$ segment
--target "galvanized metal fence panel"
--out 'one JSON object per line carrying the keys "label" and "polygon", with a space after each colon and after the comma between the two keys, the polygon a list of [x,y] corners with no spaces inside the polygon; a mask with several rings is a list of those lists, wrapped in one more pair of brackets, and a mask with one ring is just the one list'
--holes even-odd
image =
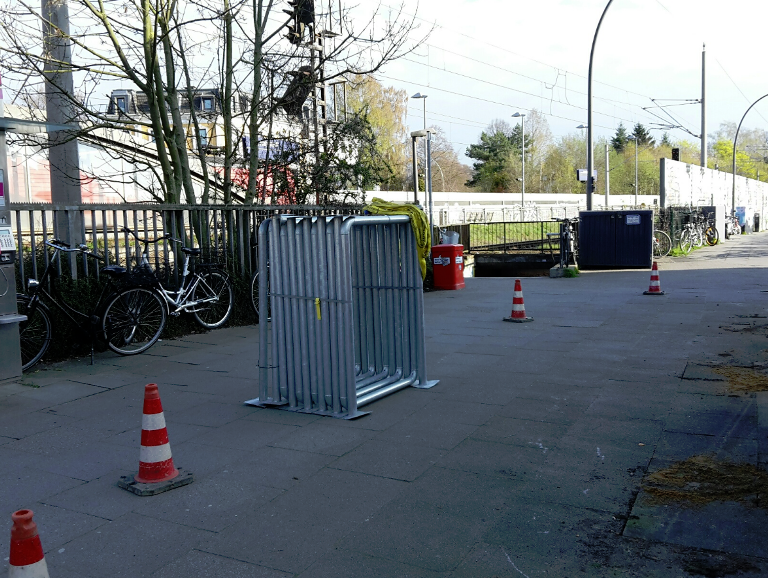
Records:
{"label": "galvanized metal fence panel", "polygon": [[360,407],[405,387],[431,387],[438,382],[427,379],[424,325],[423,288],[414,235],[407,216],[384,216],[309,218],[282,216],[263,222],[259,229],[259,303],[270,304],[271,323],[260,323],[259,380],[259,397],[245,403],[265,407],[274,406],[286,409],[352,419],[365,414]]}

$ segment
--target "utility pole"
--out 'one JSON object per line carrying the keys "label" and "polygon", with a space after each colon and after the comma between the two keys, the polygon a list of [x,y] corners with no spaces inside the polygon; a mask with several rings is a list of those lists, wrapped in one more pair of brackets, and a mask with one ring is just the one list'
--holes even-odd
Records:
{"label": "utility pole", "polygon": [[[71,64],[71,47],[68,8],[66,0],[42,0],[43,28],[43,51],[46,56],[45,71],[45,84],[47,119],[48,123],[62,125],[74,123],[76,115],[72,100],[74,93],[73,78]],[[49,159],[52,203],[62,205],[75,205],[81,203],[81,194],[78,143],[66,132],[50,132],[49,137]],[[71,230],[73,238],[69,238],[70,227],[65,214],[61,214],[58,225],[59,238],[71,244],[81,242],[79,224],[74,222]]]}
{"label": "utility pole", "polygon": [[706,46],[704,43],[702,51],[702,82],[701,105],[701,168],[707,168],[707,139],[706,116],[706,107],[705,103],[706,89]]}
{"label": "utility pole", "polygon": [[605,187],[605,208],[607,209],[609,206],[609,146],[607,143],[605,146],[605,179],[606,183]]}

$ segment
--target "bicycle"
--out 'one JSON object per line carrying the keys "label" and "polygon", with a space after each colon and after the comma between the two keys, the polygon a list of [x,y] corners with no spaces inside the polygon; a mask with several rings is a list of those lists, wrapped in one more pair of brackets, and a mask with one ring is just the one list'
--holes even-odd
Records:
{"label": "bicycle", "polygon": [[664,257],[670,254],[672,246],[672,242],[668,234],[661,230],[653,230],[653,257]]}
{"label": "bicycle", "polygon": [[730,236],[735,235],[741,234],[741,228],[738,217],[734,213],[726,217],[726,229],[725,227],[726,238],[730,238]]}
{"label": "bicycle", "polygon": [[715,220],[712,213],[709,213],[706,218],[704,232],[704,240],[708,246],[715,246],[719,241],[719,233],[716,227]]}
{"label": "bicycle", "polygon": [[[251,295],[250,303],[256,317],[256,323],[259,323],[260,319],[259,288],[258,280],[259,278],[259,271],[257,265],[256,269],[251,278],[250,285],[250,297]],[[268,308],[267,321],[271,321],[271,307],[268,302]],[[269,300],[269,283],[268,286],[268,292],[267,296]]]}
{"label": "bicycle", "polygon": [[566,218],[552,219],[560,223],[559,241],[560,247],[560,268],[567,268],[572,261],[574,265],[577,263],[577,251],[578,253],[576,233],[574,223],[578,223],[578,219]]}
{"label": "bicycle", "polygon": [[[71,253],[78,252],[99,261],[105,260],[102,256],[89,251],[84,243],[73,248],[58,239],[44,242],[55,251],[39,280],[29,279],[27,283],[28,295],[22,294],[17,295],[17,311],[28,318],[19,324],[20,340],[23,372],[30,369],[46,354],[52,340],[52,326],[49,307],[43,302],[43,298],[62,312],[84,334],[88,335],[91,343],[91,363],[96,344],[102,342],[118,353],[125,355],[137,354],[143,352],[156,342],[165,323],[165,310],[160,299],[138,287],[132,287],[126,269],[115,265],[105,266],[100,270],[107,276],[107,284],[103,287],[95,308],[90,312],[79,311],[66,302],[58,289],[55,279],[58,275],[57,263],[62,252]],[[50,286],[50,293],[45,287]]]}
{"label": "bicycle", "polygon": [[[169,234],[153,239],[142,239],[131,229],[124,227],[120,231],[129,233],[138,241],[143,244],[138,270],[139,274],[144,276],[146,287],[161,297],[171,316],[178,316],[182,311],[191,313],[198,324],[206,329],[216,329],[225,324],[232,312],[234,300],[232,287],[227,275],[214,264],[199,264],[190,272],[190,262],[201,255],[201,249],[184,247],[182,241],[174,238]],[[148,253],[149,245],[157,243],[166,240],[182,245],[180,249],[184,256],[180,286],[177,290],[169,290],[163,287],[150,263]]]}

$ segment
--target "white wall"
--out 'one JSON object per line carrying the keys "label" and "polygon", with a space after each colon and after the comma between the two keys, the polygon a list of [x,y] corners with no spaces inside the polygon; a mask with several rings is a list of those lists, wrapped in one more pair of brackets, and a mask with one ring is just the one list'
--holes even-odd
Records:
{"label": "white wall", "polygon": [[[661,201],[665,207],[676,206],[724,206],[727,213],[731,213],[733,207],[732,200],[733,174],[668,159],[661,159]],[[755,212],[759,213],[762,220],[768,217],[768,184],[736,175],[736,207],[746,207],[746,222],[751,226]]]}

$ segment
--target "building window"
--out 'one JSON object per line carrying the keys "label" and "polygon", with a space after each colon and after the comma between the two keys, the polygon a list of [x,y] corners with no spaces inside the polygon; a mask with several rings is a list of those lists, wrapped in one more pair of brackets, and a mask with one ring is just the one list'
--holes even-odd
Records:
{"label": "building window", "polygon": [[122,112],[126,112],[126,98],[124,97],[117,97],[116,100],[116,106],[118,110]]}
{"label": "building window", "polygon": [[198,134],[200,142],[201,149],[205,149],[208,145],[207,129],[202,128],[198,130]]}
{"label": "building window", "polygon": [[202,107],[203,111],[212,111],[213,109],[213,98],[209,97],[206,97],[202,98]]}

